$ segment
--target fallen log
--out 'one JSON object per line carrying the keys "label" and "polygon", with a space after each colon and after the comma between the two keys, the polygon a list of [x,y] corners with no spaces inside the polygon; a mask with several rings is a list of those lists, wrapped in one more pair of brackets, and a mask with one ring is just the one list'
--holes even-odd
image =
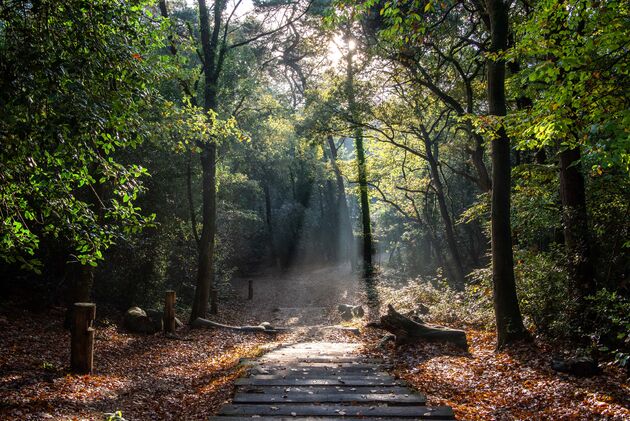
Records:
{"label": "fallen log", "polygon": [[367,326],[385,330],[391,333],[395,336],[395,345],[414,343],[423,341],[448,342],[467,350],[468,346],[465,332],[462,330],[453,329],[446,327],[426,324],[415,321],[399,313],[390,305],[388,305],[388,311],[386,315],[381,316],[379,323],[371,323]]}
{"label": "fallen log", "polygon": [[197,318],[191,323],[191,327],[196,328],[220,328],[244,332],[252,332],[275,333],[283,332],[289,330],[288,328],[280,328],[271,326],[269,323],[263,323],[257,326],[233,326],[211,321],[203,318]]}

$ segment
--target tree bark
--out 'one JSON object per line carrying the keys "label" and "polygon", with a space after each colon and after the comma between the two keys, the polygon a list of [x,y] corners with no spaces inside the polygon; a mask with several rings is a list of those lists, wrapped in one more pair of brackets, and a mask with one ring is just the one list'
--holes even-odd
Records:
{"label": "tree bark", "polygon": [[[212,297],[211,309],[217,311],[216,293],[210,294],[214,284],[213,280],[214,272],[213,262],[215,245],[216,225],[216,169],[217,149],[213,139],[208,139],[200,144],[202,151],[200,156],[202,171],[202,221],[203,225],[199,243],[199,260],[197,278],[197,284],[190,319],[190,323],[199,317],[205,317],[208,311],[208,301]],[[216,0],[214,4],[214,23],[211,30],[208,11],[205,0],[198,0],[201,40],[204,62],[203,68],[205,85],[204,90],[204,111],[208,112],[217,108],[218,78],[221,68],[221,60],[216,58],[219,54],[219,36],[221,28],[222,14],[226,4],[225,0]]]}
{"label": "tree bark", "polygon": [[165,295],[164,314],[164,332],[174,334],[176,331],[176,321],[175,310],[176,292],[172,290],[168,290]]}
{"label": "tree bark", "polygon": [[[476,170],[477,174],[477,186],[484,192],[489,192],[492,188],[492,182],[484,161],[484,156],[485,152],[482,135],[472,134],[475,142],[475,148],[469,152],[470,154],[472,163]],[[474,131],[471,127],[470,132]]]}
{"label": "tree bark", "polygon": [[350,260],[352,268],[356,268],[356,259],[354,247],[354,237],[352,228],[352,224],[348,207],[344,181],[341,171],[337,163],[337,156],[338,152],[332,135],[327,135],[327,141],[331,155],[331,164],[334,172],[337,189],[337,206],[339,214],[341,230],[343,238],[341,240],[345,256],[344,257]]}
{"label": "tree bark", "polygon": [[[492,150],[492,201],[491,220],[492,234],[491,238],[492,260],[492,270],[497,337],[497,347],[501,348],[515,341],[528,338],[528,332],[524,327],[517,297],[514,274],[510,212],[511,179],[510,142],[504,127],[501,125],[491,142]],[[505,84],[505,62],[501,60],[494,60],[490,58],[487,62],[487,95],[490,115],[501,117],[506,115]],[[508,26],[508,10],[504,0],[485,0],[490,24],[491,38],[490,53],[502,53],[507,48]]]}
{"label": "tree bark", "polygon": [[204,149],[201,156],[203,185],[202,198],[203,207],[202,216],[203,225],[199,245],[199,260],[197,276],[197,283],[190,321],[207,314],[210,292],[213,286],[213,274],[214,239],[216,232],[216,146],[213,144],[208,144]]}
{"label": "tree bark", "polygon": [[[346,56],[347,65],[346,84],[346,94],[348,102],[349,112],[354,128],[354,136],[357,160],[358,172],[358,182],[361,212],[363,253],[363,269],[367,283],[371,281],[373,269],[372,255],[373,249],[368,190],[367,179],[366,161],[363,140],[363,130],[359,122],[359,115],[356,102],[354,88],[354,81],[353,52],[349,47],[348,42],[348,53]],[[351,35],[345,34],[348,38]]]}
{"label": "tree bark", "polygon": [[447,205],[445,197],[444,188],[440,176],[437,159],[434,155],[432,147],[432,143],[427,132],[423,129],[423,139],[426,157],[429,164],[430,172],[435,189],[438,202],[439,211],[443,221],[447,243],[453,261],[454,285],[458,290],[463,290],[465,283],[465,276],[460,253],[458,247],[454,229],[449,211]]}
{"label": "tree bark", "polygon": [[464,331],[440,326],[435,326],[422,323],[419,319],[413,320],[397,312],[392,305],[388,305],[388,310],[387,314],[380,317],[380,323],[374,324],[370,324],[369,326],[383,329],[395,335],[395,341],[397,345],[415,343],[424,341],[435,342],[448,342],[466,350],[468,349],[467,339]]}
{"label": "tree bark", "polygon": [[322,254],[327,257],[327,260],[334,263],[338,263],[341,259],[344,248],[340,236],[340,210],[338,204],[338,200],[336,187],[331,179],[327,179],[324,185],[325,211],[325,215],[320,222]]}
{"label": "tree bark", "polygon": [[564,229],[564,237],[568,260],[569,275],[573,285],[580,299],[595,292],[595,272],[592,260],[590,247],[584,179],[581,172],[580,163],[581,155],[579,147],[562,150],[559,157],[560,165],[560,194],[563,210],[562,214]]}
{"label": "tree bark", "polygon": [[274,235],[273,228],[273,213],[271,193],[269,184],[266,180],[263,184],[263,188],[265,199],[265,218],[269,240],[270,256],[271,260],[274,265],[279,268],[280,264],[278,258],[278,254],[275,245]]}

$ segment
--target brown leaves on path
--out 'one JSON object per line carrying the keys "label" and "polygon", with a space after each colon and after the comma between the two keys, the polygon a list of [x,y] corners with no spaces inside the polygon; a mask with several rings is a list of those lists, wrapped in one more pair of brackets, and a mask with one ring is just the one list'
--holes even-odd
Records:
{"label": "brown leaves on path", "polygon": [[504,352],[495,352],[495,334],[486,331],[467,330],[470,347],[470,355],[444,344],[426,343],[394,349],[391,344],[384,349],[379,348],[376,333],[371,333],[366,351],[371,354],[390,358],[395,368],[395,374],[426,394],[431,405],[451,405],[458,420],[630,420],[630,386],[626,377],[621,371],[613,368],[606,368],[603,375],[587,378],[578,378],[553,372],[548,364],[554,351],[549,344],[539,341],[532,344],[519,345]]}
{"label": "brown leaves on path", "polygon": [[161,334],[145,336],[120,332],[116,326],[97,326],[94,375],[81,376],[68,374],[69,350],[69,334],[62,326],[63,316],[61,312],[49,312],[37,315],[11,307],[0,314],[0,419],[38,420],[43,419],[103,419],[103,413],[121,411],[127,419],[150,420],[188,420],[205,419],[230,397],[233,381],[240,373],[238,366],[239,358],[256,356],[260,345],[270,340],[269,336],[237,333],[224,330],[184,330],[179,333],[186,340],[169,340]]}

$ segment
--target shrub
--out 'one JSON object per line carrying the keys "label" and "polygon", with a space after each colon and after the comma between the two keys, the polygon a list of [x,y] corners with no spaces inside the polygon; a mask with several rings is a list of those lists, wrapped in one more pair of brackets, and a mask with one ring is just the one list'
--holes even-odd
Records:
{"label": "shrub", "polygon": [[577,310],[577,304],[573,296],[567,293],[570,289],[566,270],[562,263],[567,260],[558,249],[552,248],[550,252],[535,252],[528,250],[516,250],[515,255],[515,274],[517,286],[517,291],[522,312],[524,316],[539,332],[562,338],[574,330],[571,324],[571,317]]}
{"label": "shrub", "polygon": [[622,296],[616,292],[612,292],[606,289],[601,289],[593,296],[587,298],[595,312],[595,323],[593,339],[599,351],[613,358],[614,362],[620,366],[630,368],[630,299]]}
{"label": "shrub", "polygon": [[379,286],[380,299],[384,304],[395,303],[395,307],[402,312],[414,310],[421,304],[427,307],[429,311],[425,319],[430,322],[454,325],[465,325],[479,327],[488,327],[493,325],[492,300],[492,291],[485,286],[477,285],[470,285],[462,292],[455,291],[447,285],[443,278],[438,277],[430,280],[420,278],[404,281],[382,281]]}

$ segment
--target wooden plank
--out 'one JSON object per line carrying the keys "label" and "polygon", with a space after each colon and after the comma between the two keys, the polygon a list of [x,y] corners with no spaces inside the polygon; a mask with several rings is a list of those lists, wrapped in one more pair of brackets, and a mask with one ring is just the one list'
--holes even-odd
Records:
{"label": "wooden plank", "polygon": [[270,354],[284,354],[288,355],[309,354],[324,354],[329,353],[337,355],[337,354],[360,355],[356,348],[340,347],[335,348],[331,347],[327,348],[323,347],[324,348],[282,348],[271,351]]}
{"label": "wooden plank", "polygon": [[344,379],[277,379],[266,379],[242,378],[236,380],[235,384],[238,385],[286,386],[301,386],[330,385],[349,386],[392,386],[401,385],[401,383],[393,380],[366,380],[361,378],[344,380]]}
{"label": "wooden plank", "polygon": [[289,362],[285,364],[279,365],[275,362],[252,361],[247,363],[241,363],[253,367],[269,368],[273,369],[306,368],[336,368],[359,369],[370,369],[374,368],[378,369],[391,367],[387,364],[359,363],[350,363],[320,362]]}
{"label": "wooden plank", "polygon": [[[288,417],[278,416],[279,417],[271,416],[213,416],[208,419],[211,421],[297,421],[330,421],[331,417],[303,416],[292,416]],[[411,418],[391,417],[360,417],[360,421],[409,421]],[[445,419],[441,421],[457,421],[454,419]]]}
{"label": "wooden plank", "polygon": [[448,407],[404,406],[386,406],[352,405],[354,406],[329,404],[321,405],[301,405],[289,404],[267,405],[241,404],[224,405],[218,415],[243,416],[253,415],[268,416],[310,416],[341,417],[362,417],[366,416],[387,417],[396,417],[418,419],[452,419],[454,416],[452,409]]}
{"label": "wooden plank", "polygon": [[249,372],[253,375],[261,375],[265,374],[272,375],[328,375],[339,376],[348,375],[352,376],[361,375],[389,375],[384,371],[376,366],[368,368],[352,367],[341,367],[343,368],[334,367],[268,367],[270,368],[260,366],[256,367],[250,368]]}
{"label": "wooden plank", "polygon": [[426,405],[426,398],[418,394],[361,394],[355,393],[333,392],[326,394],[310,394],[307,392],[288,392],[283,394],[266,394],[244,393],[237,393],[234,398],[233,403],[247,403],[251,404],[256,403],[264,404],[287,403],[347,403],[354,402],[362,404],[373,404],[386,403],[398,405]]}
{"label": "wooden plank", "polygon": [[343,351],[335,352],[320,352],[300,351],[295,353],[279,352],[273,352],[265,355],[263,358],[268,359],[278,358],[285,359],[310,358],[350,358],[354,360],[362,359],[368,357],[347,352],[341,352]]}
{"label": "wooden plank", "polygon": [[359,347],[355,346],[351,346],[351,344],[344,344],[341,346],[319,346],[289,347],[278,348],[270,352],[277,353],[297,353],[302,352],[306,353],[313,352],[332,352],[353,353],[358,353]]}
{"label": "wooden plank", "polygon": [[426,407],[426,396],[411,391],[402,380],[397,380],[383,370],[388,366],[383,360],[367,358],[359,354],[352,354],[353,344],[302,343],[273,351],[257,360],[241,360],[248,366],[250,377],[238,379],[236,383],[236,393],[232,404],[224,406],[217,417],[210,418],[219,421],[260,420],[303,420],[318,421],[347,418],[353,418],[365,421],[387,420],[391,421],[416,420],[454,420],[452,409],[448,407]]}
{"label": "wooden plank", "polygon": [[311,358],[298,357],[294,358],[268,359],[266,354],[257,359],[253,359],[243,358],[239,360],[240,364],[245,365],[257,365],[261,364],[274,365],[298,364],[305,365],[318,365],[322,366],[327,365],[378,365],[387,364],[384,360],[364,357],[355,358],[341,357],[341,360],[329,358],[323,358],[319,357]]}
{"label": "wooden plank", "polygon": [[297,373],[293,375],[291,373],[287,373],[287,375],[259,374],[249,377],[250,379],[259,380],[289,380],[293,379],[302,380],[325,380],[340,381],[344,384],[358,380],[362,380],[378,382],[386,382],[390,383],[396,380],[394,377],[385,375],[386,376],[367,376],[361,375],[351,376],[315,375],[310,376],[307,374]]}
{"label": "wooden plank", "polygon": [[335,386],[327,385],[305,386],[260,386],[244,385],[242,386],[237,386],[237,393],[266,394],[282,394],[291,392],[315,394],[344,393],[342,392],[364,394],[368,393],[389,394],[415,394],[409,388],[398,386]]}
{"label": "wooden plank", "polygon": [[342,346],[324,346],[316,347],[312,346],[306,347],[288,347],[278,348],[270,351],[276,353],[297,353],[302,352],[306,353],[321,352],[327,352],[358,353],[360,347],[353,346],[349,346],[352,344],[345,344]]}
{"label": "wooden plank", "polygon": [[352,353],[338,353],[338,354],[329,352],[321,353],[310,353],[304,352],[302,353],[291,354],[279,353],[274,353],[265,355],[262,359],[269,360],[290,360],[313,359],[338,359],[336,358],[346,359],[352,361],[359,361],[366,358],[366,357],[350,354]]}
{"label": "wooden plank", "polygon": [[384,360],[359,357],[323,357],[319,356],[315,357],[303,357],[289,358],[285,357],[279,358],[269,358],[265,356],[258,361],[265,363],[273,362],[276,363],[292,363],[290,362],[299,363],[340,363],[363,364],[371,363],[372,364],[382,364]]}

